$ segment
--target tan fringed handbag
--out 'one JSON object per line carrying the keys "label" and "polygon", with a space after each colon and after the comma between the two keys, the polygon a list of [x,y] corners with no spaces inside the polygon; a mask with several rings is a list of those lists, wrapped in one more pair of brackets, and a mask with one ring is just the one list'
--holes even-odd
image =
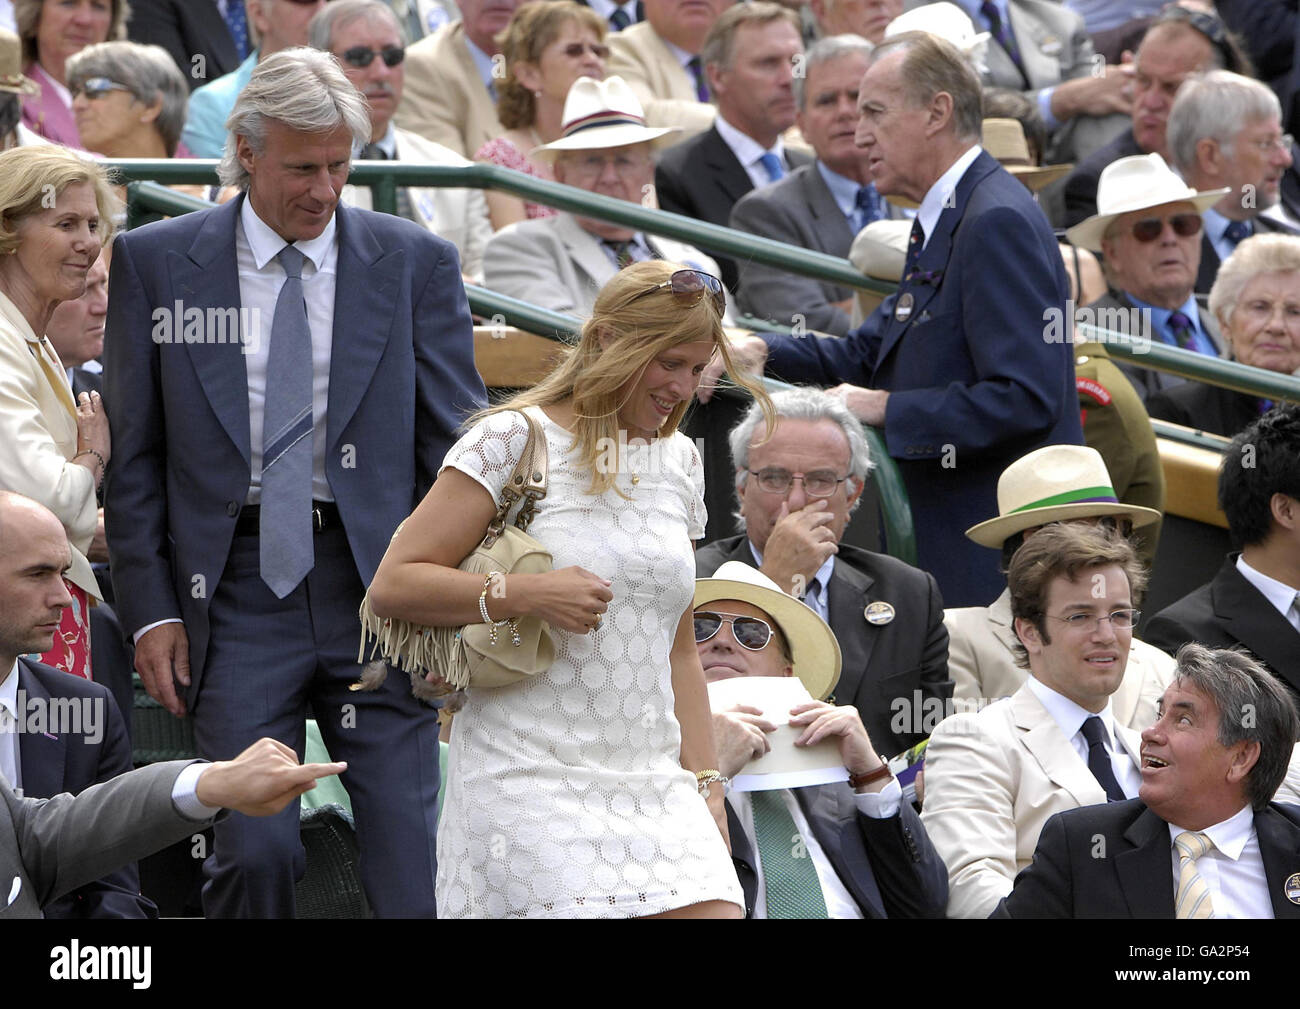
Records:
{"label": "tan fringed handbag", "polygon": [[[429,698],[472,687],[500,687],[546,671],[554,661],[554,644],[547,624],[538,617],[521,617],[457,627],[428,627],[401,620],[381,619],[372,612],[368,591],[360,609],[362,636],[358,662],[366,662],[366,642],[373,637],[370,659],[378,652],[382,660],[368,662],[359,683],[352,689],[374,689],[385,679],[385,661],[408,672],[416,696]],[[530,430],[521,458],[502,490],[499,507],[480,545],[458,566],[460,570],[484,576],[487,599],[494,594],[488,576],[539,573],[553,570],[553,558],[543,545],[525,532],[533,517],[536,502],[547,493],[548,455],[545,437],[535,419],[520,411]],[[424,679],[433,670],[448,683],[445,689],[435,688]],[[523,499],[513,525],[507,525],[508,512]],[[393,539],[402,532],[400,524]]]}

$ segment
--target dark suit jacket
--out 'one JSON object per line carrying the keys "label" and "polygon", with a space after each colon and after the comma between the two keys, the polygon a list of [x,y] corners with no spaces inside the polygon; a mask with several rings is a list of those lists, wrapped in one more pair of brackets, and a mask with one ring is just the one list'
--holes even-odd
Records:
{"label": "dark suit jacket", "polygon": [[[708,130],[665,151],[656,168],[656,189],[660,208],[719,225],[728,227],[732,209],[738,200],[754,188],[749,175],[714,126]],[[718,262],[724,282],[734,292],[738,287],[739,268],[737,262],[702,245]],[[807,155],[788,149],[784,153],[789,167],[794,168],[810,162]]]}
{"label": "dark suit jacket", "polygon": [[[144,44],[157,44],[167,50],[184,76],[191,91],[236,69],[241,62],[229,29],[214,0],[132,0],[130,19],[127,26],[129,39]],[[195,64],[195,56],[203,57],[203,64]]]}
{"label": "dark suit jacket", "polygon": [[[899,754],[927,737],[932,724],[920,721],[925,711],[940,706],[952,696],[953,682],[948,673],[948,634],[943,621],[944,604],[932,576],[896,559],[841,543],[828,590],[829,623],[840,645],[843,658],[842,674],[833,694],[834,702],[856,706],[876,749],[887,756]],[[710,577],[726,560],[755,564],[746,535],[740,535],[708,544],[696,553],[697,577]],[[863,616],[866,605],[874,601],[888,602],[895,608],[895,620],[885,625],[870,625]],[[933,697],[938,704],[924,704]]]}
{"label": "dark suit jacket", "polygon": [[[193,821],[179,815],[170,796],[177,777],[192,760],[154,764],[90,787],[76,797],[64,793],[49,799],[18,798],[5,780],[0,781],[0,920],[38,917],[53,900],[109,873],[126,862],[137,860],[210,825],[213,821]],[[20,884],[12,904],[4,905],[15,879]]]}
{"label": "dark suit jacket", "polygon": [[[1175,912],[1171,838],[1168,824],[1136,798],[1127,801],[1089,806],[1060,813],[1048,820],[1041,833],[1032,863],[1017,876],[1013,892],[1003,899],[990,917],[1005,918],[1173,918]],[[1256,813],[1254,821],[1274,913],[1277,918],[1300,918],[1300,906],[1288,900],[1283,887],[1300,859],[1300,807],[1272,802],[1264,811]],[[1104,843],[1106,858],[1096,855]]]}
{"label": "dark suit jacket", "polygon": [[[918,276],[884,301],[859,329],[842,339],[813,339],[767,334],[770,372],[789,381],[825,385],[846,382],[890,391],[883,436],[906,485],[917,535],[918,565],[935,576],[947,606],[987,605],[1005,587],[996,553],[967,540],[964,530],[998,512],[995,487],[1004,468],[1030,450],[1049,444],[1083,444],[1071,345],[1044,339],[1050,317],[1064,319],[1068,287],[1058,246],[1044,215],[1025,188],[983,151],[959,180],[950,207],[941,212],[918,263]],[[901,321],[894,312],[901,298],[912,299],[911,312]]]}
{"label": "dark suit jacket", "polygon": [[[731,213],[730,226],[741,231],[846,259],[855,235],[815,163],[800,166],[780,181],[752,191],[737,202]],[[792,327],[794,314],[802,315],[804,328],[843,336],[850,328],[850,313],[834,305],[851,297],[854,290],[812,278],[795,275],[782,269],[748,261],[739,265],[738,304],[742,312]]]}
{"label": "dark suit jacket", "polygon": [[1185,381],[1180,384],[1151,395],[1145,404],[1151,418],[1163,420],[1230,438],[1261,416],[1259,397],[1193,381]]}
{"label": "dark suit jacket", "polygon": [[[947,901],[947,871],[913,808],[904,800],[897,816],[881,819],[864,816],[857,809],[853,792],[845,782],[797,789],[793,791],[814,835],[842,883],[856,901],[865,918],[944,918]],[[744,893],[746,916],[751,918],[757,891],[755,842],[745,832],[728,801],[727,813],[733,861]]]}
{"label": "dark suit jacket", "polygon": [[[1208,295],[1212,287],[1221,263],[1219,255],[1205,230],[1202,230],[1201,256],[1195,288],[1195,293]],[[1291,235],[1300,234],[1293,228],[1263,215],[1259,215],[1254,220],[1253,234],[1277,233]]]}
{"label": "dark suit jacket", "polygon": [[1213,579],[1155,615],[1146,626],[1143,640],[1173,655],[1187,641],[1195,641],[1213,648],[1244,646],[1288,686],[1300,702],[1300,635],[1263,595],[1240,574],[1236,567],[1237,553],[1229,555]]}
{"label": "dark suit jacket", "polygon": [[1300,4],[1295,0],[1216,0],[1216,10],[1226,26],[1241,35],[1255,66],[1258,78],[1269,83],[1281,101],[1283,128],[1290,132],[1300,129],[1300,110],[1295,101],[1300,88],[1300,66],[1294,59],[1300,37]]}
{"label": "dark suit jacket", "polygon": [[[1083,308],[1077,317],[1082,321],[1088,320],[1103,327],[1136,336],[1141,335],[1156,340],[1155,335],[1143,332],[1134,333],[1130,320],[1141,319],[1133,314],[1139,311],[1124,292],[1111,289],[1106,294]],[[1117,357],[1114,362],[1129,380],[1143,401],[1156,392],[1184,384],[1187,380],[1170,374],[1145,368]],[[1202,331],[1219,352],[1221,357],[1224,353],[1224,342],[1217,322],[1207,310],[1199,309],[1198,321]]]}
{"label": "dark suit jacket", "polygon": [[[209,638],[208,606],[226,565],[236,522],[251,481],[247,377],[243,349],[239,342],[155,343],[154,309],[220,311],[241,305],[234,244],[242,197],[220,207],[151,224],[119,235],[114,246],[105,358],[105,399],[114,437],[114,459],[104,492],[119,616],[127,633],[164,618],[182,618],[189,638],[191,679],[187,703],[197,697]],[[485,390],[474,365],[471,321],[454,246],[407,220],[338,205],[338,260],[328,404],[326,470],[361,582],[368,585],[396,527],[427,491],[466,414],[485,405]]]}
{"label": "dark suit jacket", "polygon": [[[85,698],[94,705],[94,722],[81,722],[82,732],[25,732],[18,738],[24,796],[41,799],[67,792],[76,795],[88,787],[132,770],[132,754],[125,721],[109,691],[103,686],[21,657],[18,661],[18,689],[23,692],[20,707],[36,698],[47,712],[51,699],[72,701],[83,713]],[[141,894],[138,873],[134,863],[127,863],[97,880],[47,904],[44,909],[48,918],[75,919],[104,918],[157,918],[157,907]]]}
{"label": "dark suit jacket", "polygon": [[1144,153],[1137,144],[1131,127],[1114,140],[1090,154],[1077,164],[1064,181],[1065,225],[1070,228],[1098,212],[1096,201],[1100,175],[1106,166],[1120,158]]}

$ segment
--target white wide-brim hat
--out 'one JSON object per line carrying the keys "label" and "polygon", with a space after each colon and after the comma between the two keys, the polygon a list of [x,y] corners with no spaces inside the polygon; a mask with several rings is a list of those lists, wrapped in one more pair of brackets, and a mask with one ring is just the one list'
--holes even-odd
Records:
{"label": "white wide-brim hat", "polygon": [[621,77],[613,76],[601,81],[581,76],[572,85],[566,98],[562,119],[562,137],[532,150],[533,155],[547,162],[553,161],[557,154],[564,151],[601,150],[660,140],[666,136],[680,132],[680,127],[646,127],[643,108],[632,89]]}
{"label": "white wide-brim hat", "polygon": [[1098,517],[1113,515],[1129,518],[1135,529],[1159,521],[1161,513],[1153,509],[1119,502],[1103,458],[1094,448],[1072,445],[1050,445],[1031,452],[1008,466],[1000,476],[997,489],[999,516],[975,525],[966,531],[966,536],[980,545],[1000,549],[1007,538],[1026,529],[1066,519]]}
{"label": "white wide-brim hat", "polygon": [[729,561],[721,565],[711,578],[696,579],[694,604],[697,608],[718,600],[735,600],[748,603],[767,613],[780,629],[791,652],[793,671],[814,698],[824,700],[831,694],[840,676],[842,661],[841,651],[834,633],[820,616],[803,602],[785,593],[762,572],[743,562]]}
{"label": "white wide-brim hat", "polygon": [[1120,215],[1174,203],[1191,202],[1199,213],[1212,206],[1232,190],[1226,187],[1208,191],[1197,191],[1188,186],[1166,163],[1158,153],[1121,158],[1107,166],[1101,173],[1097,194],[1098,213],[1069,229],[1065,234],[1071,243],[1099,253],[1102,249],[1101,240],[1110,223]]}
{"label": "white wide-brim hat", "polygon": [[989,32],[976,32],[974,22],[964,10],[950,2],[936,2],[925,4],[905,12],[894,19],[885,27],[884,40],[913,31],[925,32],[943,39],[968,56],[973,54],[990,39]]}

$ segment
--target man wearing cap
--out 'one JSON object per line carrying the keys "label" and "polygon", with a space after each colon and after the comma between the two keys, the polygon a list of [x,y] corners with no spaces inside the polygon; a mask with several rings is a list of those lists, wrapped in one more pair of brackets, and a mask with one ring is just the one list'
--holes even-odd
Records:
{"label": "man wearing cap", "polygon": [[973,713],[956,713],[938,724],[925,754],[925,798],[922,819],[949,872],[949,917],[987,917],[1012,887],[1015,874],[1029,863],[1045,820],[1058,811],[1135,796],[1141,783],[1138,734],[1118,721],[1110,702],[1123,677],[1133,628],[1140,613],[1133,607],[1145,584],[1145,575],[1130,544],[1122,536],[1093,527],[1057,522],[1032,535],[1014,555],[1008,577],[1019,662],[1028,666],[1029,677],[1018,691]]}
{"label": "man wearing cap", "polygon": [[0,29],[0,151],[14,147],[48,143],[48,141],[29,129],[21,122],[22,112],[22,96],[39,94],[39,85],[21,73],[22,60],[21,43],[17,35],[10,31]]}
{"label": "man wearing cap", "polygon": [[[998,482],[999,516],[968,529],[967,536],[978,544],[1002,551],[1004,569],[1025,540],[1053,522],[1118,524],[1121,534],[1144,527],[1154,541],[1161,515],[1158,511],[1119,502],[1100,454],[1090,447],[1049,446],[1031,453],[1009,466]],[[1013,625],[1010,588],[1006,589],[991,606],[947,609],[944,616],[949,635],[949,668],[955,682],[954,699],[971,703],[1013,695],[1026,682],[1027,670],[1017,663],[1016,653],[1020,643]],[[1174,659],[1157,648],[1133,638],[1122,680],[1110,702],[1117,721],[1139,732],[1153,721],[1160,695],[1173,676]]]}
{"label": "man wearing cap", "polygon": [[[649,259],[662,259],[718,276],[718,264],[697,249],[664,237],[648,235],[620,224],[563,213],[513,224],[492,235],[484,257],[487,286],[494,291],[558,312],[588,317],[600,288],[624,266]],[[573,84],[566,99],[561,138],[539,149],[540,156],[552,161],[555,180],[602,195],[639,204],[653,182],[652,143],[677,128],[647,128],[638,99],[619,76],[600,81],[583,77]]]}
{"label": "man wearing cap", "polygon": [[[1219,329],[1211,314],[1200,310],[1194,292],[1200,258],[1202,222],[1201,213],[1230,191],[1226,187],[1200,193],[1183,182],[1157,153],[1121,158],[1103,170],[1097,196],[1099,212],[1066,232],[1070,242],[1104,255],[1112,290],[1077,312],[1076,322],[1127,334],[1141,345],[1153,341],[1213,356],[1226,356]],[[1120,366],[1144,400],[1153,393],[1186,380],[1124,362]]]}
{"label": "man wearing cap", "polygon": [[[825,703],[840,672],[840,652],[832,631],[811,609],[786,594],[760,572],[741,562],[726,562],[711,577],[697,580],[694,628],[700,659],[709,683],[740,677],[799,677],[812,699],[789,709],[788,724],[802,730],[795,747],[836,739],[849,782],[749,792],[731,791],[726,807],[733,858],[744,891],[747,918],[942,918],[947,897],[946,870],[885,762],[877,753],[855,708]],[[740,703],[712,716],[721,776],[729,780],[772,749],[768,737],[787,716]]]}

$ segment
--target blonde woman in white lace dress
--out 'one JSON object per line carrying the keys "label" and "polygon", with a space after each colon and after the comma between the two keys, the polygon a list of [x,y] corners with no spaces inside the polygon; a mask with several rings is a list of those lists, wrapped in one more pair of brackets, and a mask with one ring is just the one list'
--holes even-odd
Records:
{"label": "blonde woman in white lace dress", "polygon": [[556,644],[556,661],[547,672],[506,688],[471,689],[453,724],[449,775],[438,837],[437,901],[441,917],[740,917],[742,897],[728,851],[722,788],[700,795],[696,772],[716,768],[707,697],[692,629],[693,540],[704,536],[703,471],[694,444],[676,429],[713,354],[727,354],[721,323],[721,288],[715,278],[657,261],[630,265],[603,288],[577,347],[546,381],[480,418],[446,456],[438,481],[395,539],[370,589],[377,615],[440,626],[478,622],[483,578],[455,569],[481,539],[496,509],[499,493],[524,448],[528,428],[516,410],[526,409],[545,433],[549,458],[549,487],[528,530],[553,554],[555,571],[506,577],[504,597],[488,597],[493,620],[533,614],[549,622]]}

